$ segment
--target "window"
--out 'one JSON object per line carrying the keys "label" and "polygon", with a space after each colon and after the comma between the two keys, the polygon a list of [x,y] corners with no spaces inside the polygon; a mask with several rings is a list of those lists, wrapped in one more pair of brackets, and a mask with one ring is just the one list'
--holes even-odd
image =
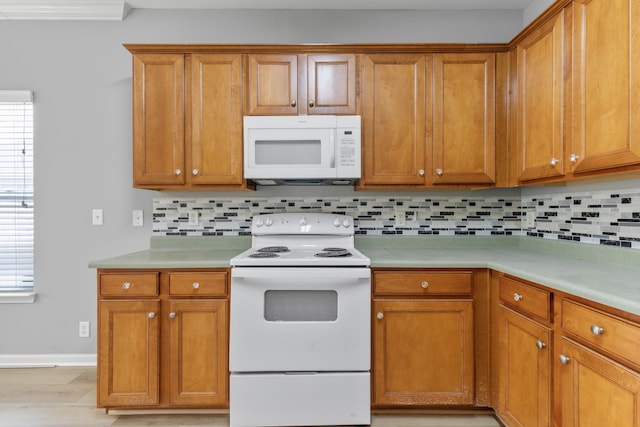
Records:
{"label": "window", "polygon": [[[32,294],[34,270],[34,205],[33,182],[33,100],[31,91],[0,91],[0,298]],[[18,299],[14,302],[22,302]]]}

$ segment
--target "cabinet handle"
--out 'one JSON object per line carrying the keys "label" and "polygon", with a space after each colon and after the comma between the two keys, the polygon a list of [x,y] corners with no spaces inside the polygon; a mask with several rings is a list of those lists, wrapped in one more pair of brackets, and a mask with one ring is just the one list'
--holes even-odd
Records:
{"label": "cabinet handle", "polygon": [[151,312],[149,312],[148,315],[149,318],[151,319],[155,318],[156,314],[157,313]]}
{"label": "cabinet handle", "polygon": [[565,365],[569,363],[571,359],[567,356],[562,354],[558,356],[561,363]]}
{"label": "cabinet handle", "polygon": [[291,102],[291,106],[294,107],[297,105],[297,101],[294,99],[292,99]]}
{"label": "cabinet handle", "polygon": [[312,99],[310,100],[309,101],[309,105],[310,107],[314,107],[315,103],[313,99]]}
{"label": "cabinet handle", "polygon": [[577,160],[581,157],[575,154],[571,154],[570,157],[570,162],[574,163],[577,162]]}
{"label": "cabinet handle", "polygon": [[420,169],[418,172],[419,176],[424,176],[425,174],[425,173],[424,169]]}
{"label": "cabinet handle", "polygon": [[177,176],[181,175],[182,172],[181,169],[176,169],[175,171],[175,175]]}
{"label": "cabinet handle", "polygon": [[560,161],[556,158],[551,158],[550,163],[553,166],[557,165],[559,162]]}
{"label": "cabinet handle", "polygon": [[200,285],[199,282],[194,282],[192,285],[193,289],[199,289]]}
{"label": "cabinet handle", "polygon": [[192,170],[192,174],[195,176],[198,175],[199,171],[197,168],[195,168]]}
{"label": "cabinet handle", "polygon": [[593,335],[598,336],[603,334],[605,329],[596,325],[592,325],[590,328],[591,331]]}
{"label": "cabinet handle", "polygon": [[516,293],[514,293],[513,298],[515,302],[519,301],[523,299],[523,295]]}
{"label": "cabinet handle", "polygon": [[176,314],[175,312],[171,312],[169,315],[169,318],[172,319],[176,318]]}
{"label": "cabinet handle", "polygon": [[384,315],[382,312],[378,312],[376,317],[378,318],[376,319],[383,319]]}
{"label": "cabinet handle", "polygon": [[442,176],[443,174],[443,169],[438,168],[437,170],[436,168],[436,173],[438,176]]}
{"label": "cabinet handle", "polygon": [[427,289],[429,285],[430,284],[426,281],[423,281],[421,284],[422,288]]}
{"label": "cabinet handle", "polygon": [[123,288],[123,289],[127,290],[131,288],[131,283],[129,282],[124,282],[122,286]]}
{"label": "cabinet handle", "polygon": [[546,348],[546,343],[540,340],[537,340],[536,342],[536,346],[538,349],[542,349]]}

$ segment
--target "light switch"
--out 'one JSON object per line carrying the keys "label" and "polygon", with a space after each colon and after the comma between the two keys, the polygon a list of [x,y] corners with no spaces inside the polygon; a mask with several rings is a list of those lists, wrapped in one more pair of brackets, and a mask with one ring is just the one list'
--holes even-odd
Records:
{"label": "light switch", "polygon": [[132,217],[132,225],[138,227],[140,227],[144,225],[144,215],[143,210],[133,210]]}
{"label": "light switch", "polygon": [[93,209],[92,214],[92,224],[95,225],[103,225],[103,210],[101,209]]}

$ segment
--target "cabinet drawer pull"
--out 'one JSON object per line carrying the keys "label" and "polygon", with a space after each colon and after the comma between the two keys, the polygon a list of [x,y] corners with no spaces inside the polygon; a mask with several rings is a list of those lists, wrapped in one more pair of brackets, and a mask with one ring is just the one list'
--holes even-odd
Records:
{"label": "cabinet drawer pull", "polygon": [[439,168],[436,169],[436,173],[438,176],[442,176],[443,174],[443,169]]}
{"label": "cabinet drawer pull", "polygon": [[536,346],[538,349],[542,349],[546,348],[546,343],[540,340],[537,340],[536,342]]}
{"label": "cabinet drawer pull", "polygon": [[605,329],[596,325],[592,325],[590,328],[591,331],[593,335],[598,336],[603,334]]}
{"label": "cabinet drawer pull", "polygon": [[294,99],[292,99],[291,102],[291,106],[294,107],[297,105],[297,101]]}
{"label": "cabinet drawer pull", "polygon": [[129,282],[124,282],[122,286],[123,288],[123,289],[127,290],[131,288],[131,283]]}
{"label": "cabinet drawer pull", "polygon": [[580,156],[579,156],[575,154],[571,154],[570,157],[570,161],[573,163],[577,162],[577,160],[578,160]]}
{"label": "cabinet drawer pull", "polygon": [[175,312],[171,312],[169,315],[169,318],[172,319],[176,318],[176,314]]}
{"label": "cabinet drawer pull", "polygon": [[309,105],[310,107],[314,107],[315,103],[313,99],[312,99],[310,100],[309,101]]}
{"label": "cabinet drawer pull", "polygon": [[175,175],[178,176],[180,176],[182,172],[181,169],[176,169],[175,171]]}
{"label": "cabinet drawer pull", "polygon": [[200,285],[199,282],[194,282],[192,285],[193,289],[199,289]]}
{"label": "cabinet drawer pull", "polygon": [[550,163],[553,166],[557,165],[559,162],[560,161],[556,158],[551,158]]}
{"label": "cabinet drawer pull", "polygon": [[425,174],[425,173],[424,169],[420,169],[418,172],[419,176],[424,176]]}
{"label": "cabinet drawer pull", "polygon": [[423,289],[427,289],[429,285],[430,284],[426,281],[423,281],[421,284],[421,285]]}
{"label": "cabinet drawer pull", "polygon": [[516,293],[514,293],[513,297],[514,301],[518,302],[519,301],[523,299],[523,295]]}
{"label": "cabinet drawer pull", "polygon": [[192,170],[192,174],[195,176],[197,176],[199,172],[199,169],[195,168]]}
{"label": "cabinet drawer pull", "polygon": [[569,363],[571,359],[567,356],[562,354],[558,356],[561,363],[566,365],[567,364]]}
{"label": "cabinet drawer pull", "polygon": [[384,315],[382,312],[378,312],[376,317],[379,319],[383,319]]}
{"label": "cabinet drawer pull", "polygon": [[149,318],[151,319],[155,318],[156,314],[153,312],[149,312],[148,315]]}

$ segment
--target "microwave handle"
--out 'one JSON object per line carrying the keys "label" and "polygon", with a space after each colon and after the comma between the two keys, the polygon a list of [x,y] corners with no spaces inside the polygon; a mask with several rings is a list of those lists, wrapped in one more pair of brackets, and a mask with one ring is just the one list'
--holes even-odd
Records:
{"label": "microwave handle", "polygon": [[330,168],[333,168],[332,169],[336,167],[335,162],[336,164],[335,158],[336,154],[335,149],[336,151],[336,133],[339,131],[337,130],[333,132],[331,132],[330,137],[329,145],[330,151],[329,155],[330,159]]}

